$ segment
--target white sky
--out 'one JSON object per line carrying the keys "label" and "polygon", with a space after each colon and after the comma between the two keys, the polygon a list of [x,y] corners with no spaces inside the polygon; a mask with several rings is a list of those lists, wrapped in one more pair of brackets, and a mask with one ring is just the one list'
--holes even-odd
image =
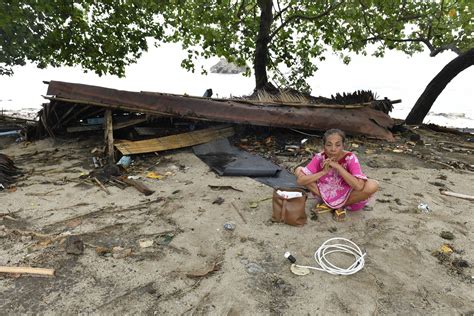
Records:
{"label": "white sky", "polygon": [[[221,97],[238,96],[250,94],[254,87],[254,77],[247,78],[240,75],[226,75],[210,74],[206,76],[190,73],[180,67],[180,62],[186,55],[177,44],[167,44],[157,48],[152,48],[135,64],[127,67],[126,78],[107,76],[100,77],[92,73],[85,73],[79,68],[50,68],[42,70],[30,65],[15,68],[15,75],[11,77],[0,77],[0,109],[39,108],[44,101],[42,97],[46,92],[47,87],[42,81],[53,80],[75,82],[133,91],[150,91],[201,96],[207,88],[212,88],[215,96]],[[351,64],[345,66],[337,56],[329,56],[326,61],[318,64],[319,70],[314,77],[309,79],[313,95],[327,97],[338,92],[351,92],[361,89],[370,89],[382,98],[402,99],[402,104],[397,104],[390,116],[398,118],[404,118],[432,78],[450,61],[456,56],[453,52],[446,52],[432,58],[427,52],[410,57],[400,52],[388,52],[384,58],[379,58],[364,56],[353,56]],[[474,81],[474,70],[472,66],[456,77],[447,87],[432,107],[431,112],[438,113],[452,113],[456,119],[433,115],[428,116],[424,121],[444,125],[474,128],[474,90],[471,86]],[[202,62],[207,69],[219,61],[219,57]],[[458,117],[464,115],[468,118]]]}

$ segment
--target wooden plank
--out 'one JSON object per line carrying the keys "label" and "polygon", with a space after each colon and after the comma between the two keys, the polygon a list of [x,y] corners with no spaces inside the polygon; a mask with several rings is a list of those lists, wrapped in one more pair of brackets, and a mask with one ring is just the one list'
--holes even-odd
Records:
{"label": "wooden plank", "polygon": [[230,127],[220,129],[212,128],[190,132],[181,134],[146,140],[131,142],[124,142],[116,143],[115,146],[123,155],[129,155],[134,154],[155,152],[192,146],[205,143],[221,137],[229,137],[234,135],[234,129]]}
{"label": "wooden plank", "polygon": [[56,270],[52,269],[41,268],[23,267],[10,267],[0,266],[0,273],[4,273],[25,274],[33,274],[46,275],[53,276]]}
{"label": "wooden plank", "polygon": [[109,162],[113,163],[115,162],[114,151],[114,144],[113,131],[112,114],[112,110],[106,108],[104,116],[105,118],[104,125],[104,134],[106,145],[106,152],[108,159]]}

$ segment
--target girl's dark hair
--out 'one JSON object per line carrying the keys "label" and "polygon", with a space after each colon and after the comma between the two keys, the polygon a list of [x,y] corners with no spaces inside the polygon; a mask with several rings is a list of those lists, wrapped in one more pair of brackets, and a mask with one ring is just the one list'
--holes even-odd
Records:
{"label": "girl's dark hair", "polygon": [[342,140],[343,145],[344,144],[346,139],[345,133],[342,130],[338,129],[330,129],[326,131],[323,136],[323,145],[326,144],[327,138],[331,135],[336,134],[340,136]]}

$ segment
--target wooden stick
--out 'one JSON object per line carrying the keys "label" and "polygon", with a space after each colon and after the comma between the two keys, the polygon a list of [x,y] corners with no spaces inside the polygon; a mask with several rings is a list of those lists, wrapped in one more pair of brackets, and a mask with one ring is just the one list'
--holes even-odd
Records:
{"label": "wooden stick", "polygon": [[246,220],[238,208],[234,203],[235,202],[231,202],[231,203],[234,208],[245,224],[247,224],[247,221]]}
{"label": "wooden stick", "polygon": [[440,192],[442,195],[451,196],[455,197],[469,200],[473,201],[474,200],[474,196],[470,195],[467,195],[453,192],[444,190],[440,190]]}
{"label": "wooden stick", "polygon": [[108,109],[106,109],[104,114],[105,118],[104,123],[105,124],[104,128],[105,132],[106,150],[109,162],[113,163],[115,162],[114,151],[114,144],[113,129],[112,114],[112,110]]}
{"label": "wooden stick", "polygon": [[123,176],[124,177],[120,177],[120,181],[132,186],[140,192],[144,194],[146,196],[153,194],[155,191],[154,191],[150,189],[144,184],[135,180],[129,179],[127,177]]}
{"label": "wooden stick", "polygon": [[32,274],[45,275],[54,276],[55,270],[53,269],[42,268],[22,267],[12,267],[0,266],[0,273],[4,273],[25,274]]}
{"label": "wooden stick", "polygon": [[110,191],[99,181],[101,180],[99,180],[95,177],[93,178],[95,182],[99,185],[101,189],[105,191],[108,195],[110,195]]}

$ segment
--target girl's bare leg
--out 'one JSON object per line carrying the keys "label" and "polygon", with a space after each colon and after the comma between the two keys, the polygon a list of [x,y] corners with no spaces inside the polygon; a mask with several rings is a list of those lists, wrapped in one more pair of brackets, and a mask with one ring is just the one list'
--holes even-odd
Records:
{"label": "girl's bare leg", "polygon": [[[314,195],[321,198],[321,194],[316,184],[317,183],[311,183],[304,186]],[[299,167],[295,169],[295,173],[296,177],[303,176],[301,175],[305,175],[302,170],[303,168],[301,167]]]}
{"label": "girl's bare leg", "polygon": [[372,195],[379,190],[379,185],[378,181],[370,179],[367,179],[365,183],[364,188],[360,191],[352,191],[348,199],[345,204],[346,205],[351,205],[353,204],[367,199]]}

